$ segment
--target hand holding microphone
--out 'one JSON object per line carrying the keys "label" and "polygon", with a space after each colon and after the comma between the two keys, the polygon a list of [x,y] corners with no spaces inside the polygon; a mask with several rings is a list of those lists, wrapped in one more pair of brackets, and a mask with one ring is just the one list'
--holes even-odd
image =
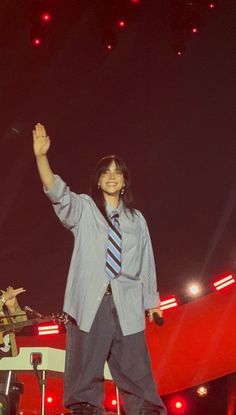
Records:
{"label": "hand holding microphone", "polygon": [[164,324],[163,312],[162,311],[160,308],[155,308],[153,309],[149,309],[146,314],[149,318],[149,321],[152,322],[154,321],[156,325],[161,326]]}

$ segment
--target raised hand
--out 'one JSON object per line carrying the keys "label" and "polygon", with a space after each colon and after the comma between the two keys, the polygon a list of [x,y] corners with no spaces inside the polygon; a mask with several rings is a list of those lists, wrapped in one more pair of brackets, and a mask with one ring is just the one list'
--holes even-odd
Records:
{"label": "raised hand", "polygon": [[33,132],[33,142],[34,152],[39,173],[40,177],[45,189],[48,190],[51,188],[55,180],[55,178],[52,169],[51,169],[47,155],[50,145],[50,140],[46,132],[44,125],[37,123]]}
{"label": "raised hand", "polygon": [[10,286],[5,290],[7,291],[1,290],[2,296],[3,299],[4,297],[5,303],[11,313],[13,313],[15,308],[16,300],[16,296],[26,291],[23,287],[14,289],[14,288]]}
{"label": "raised hand", "polygon": [[47,136],[46,130],[43,124],[38,123],[35,125],[35,129],[33,131],[33,143],[34,153],[36,157],[39,157],[47,154],[48,151],[50,146],[50,141],[49,136]]}

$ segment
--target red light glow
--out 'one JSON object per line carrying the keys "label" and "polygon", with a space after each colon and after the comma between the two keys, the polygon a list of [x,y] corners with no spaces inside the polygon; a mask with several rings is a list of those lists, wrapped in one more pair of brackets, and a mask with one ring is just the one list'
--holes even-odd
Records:
{"label": "red light glow", "polygon": [[170,403],[170,407],[172,412],[178,414],[183,414],[186,409],[186,404],[185,400],[181,397],[176,397],[172,399]]}
{"label": "red light glow", "polygon": [[37,47],[41,46],[42,42],[42,39],[40,37],[36,37],[32,39],[32,44],[36,47]]}
{"label": "red light glow", "polygon": [[222,278],[222,277],[216,280],[213,284],[214,288],[218,291],[231,285],[235,284],[235,279],[232,275],[228,275],[228,276]]}
{"label": "red light glow", "polygon": [[41,17],[40,17],[43,22],[48,23],[52,20],[52,18],[51,14],[47,12],[43,12],[41,15]]}
{"label": "red light glow", "polygon": [[46,399],[47,403],[53,403],[53,397],[52,396],[48,396]]}
{"label": "red light glow", "polygon": [[117,22],[117,26],[122,29],[127,27],[127,23],[125,19],[119,19]]}
{"label": "red light glow", "polygon": [[210,9],[214,9],[216,7],[216,3],[214,2],[210,2],[208,6]]}
{"label": "red light glow", "polygon": [[[108,413],[112,412],[112,413],[117,411],[118,400],[117,399],[115,394],[114,393],[114,385],[112,385],[112,392],[110,391],[104,396],[106,396],[105,400],[104,405],[106,409],[107,412],[108,410]],[[120,403],[121,405],[121,402]]]}
{"label": "red light glow", "polygon": [[195,26],[196,27],[192,27],[191,30],[192,34],[197,34],[199,32],[199,28]]}
{"label": "red light glow", "polygon": [[110,43],[109,42],[106,46],[106,48],[110,51],[112,51],[114,46]]}
{"label": "red light glow", "polygon": [[43,335],[55,334],[59,334],[59,325],[57,324],[53,324],[51,325],[43,326],[39,326],[37,327],[38,335],[42,336]]}
{"label": "red light glow", "polygon": [[178,304],[177,300],[175,296],[171,296],[171,297],[165,299],[161,301],[160,306],[161,310],[165,310],[171,308],[177,307],[178,305]]}
{"label": "red light glow", "polygon": [[138,4],[142,1],[140,0],[131,0],[129,1],[133,4]]}

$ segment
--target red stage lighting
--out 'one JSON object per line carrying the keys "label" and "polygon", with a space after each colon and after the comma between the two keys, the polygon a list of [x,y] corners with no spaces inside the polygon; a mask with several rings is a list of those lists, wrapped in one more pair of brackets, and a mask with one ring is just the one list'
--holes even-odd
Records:
{"label": "red stage lighting", "polygon": [[32,40],[32,42],[33,46],[38,47],[40,47],[42,44],[42,38],[38,36],[37,37],[33,37]]}
{"label": "red stage lighting", "polygon": [[200,29],[196,26],[193,26],[191,29],[191,33],[194,34],[198,34],[199,30]]}
{"label": "red stage lighting", "polygon": [[52,15],[48,12],[43,12],[40,17],[41,21],[45,23],[49,23],[52,19]]}
{"label": "red stage lighting", "polygon": [[178,302],[175,296],[173,296],[175,295],[171,296],[162,300],[161,299],[160,308],[161,310],[165,310],[171,308],[177,307],[178,306]]}
{"label": "red stage lighting", "polygon": [[181,397],[174,397],[170,402],[170,408],[172,413],[179,414],[184,414],[187,406],[185,400]]}
{"label": "red stage lighting", "polygon": [[212,1],[211,0],[208,4],[208,8],[211,9],[211,10],[216,8],[216,2]]}
{"label": "red stage lighting", "polygon": [[37,334],[41,336],[43,335],[58,334],[59,334],[59,326],[60,325],[52,323],[54,324],[42,325],[37,327]]}
{"label": "red stage lighting", "polygon": [[140,0],[131,0],[129,1],[133,4],[138,4],[142,1]]}
{"label": "red stage lighting", "polygon": [[114,45],[112,43],[108,43],[107,42],[106,47],[108,51],[112,51],[114,49]]}
{"label": "red stage lighting", "polygon": [[119,19],[117,22],[117,27],[123,29],[127,27],[127,21],[124,19]]}
{"label": "red stage lighting", "polygon": [[116,34],[113,30],[109,30],[109,31],[104,33],[103,37],[103,41],[104,47],[108,50],[106,51],[112,52],[114,48],[115,50],[116,44]]}
{"label": "red stage lighting", "polygon": [[54,401],[52,396],[48,396],[46,399],[46,401],[48,404],[52,404]]}
{"label": "red stage lighting", "polygon": [[45,401],[48,414],[49,413],[53,413],[58,406],[59,404],[59,397],[54,391],[50,391],[50,392],[46,394]]}
{"label": "red stage lighting", "polygon": [[185,54],[186,49],[185,48],[185,44],[184,46],[183,42],[174,42],[173,45],[173,49],[175,54],[179,57],[183,57]]}
{"label": "red stage lighting", "polygon": [[228,276],[217,278],[217,279],[213,284],[214,289],[218,291],[223,289],[227,287],[235,284],[235,279],[232,275],[228,275]]}
{"label": "red stage lighting", "polygon": [[117,399],[115,397],[114,393],[108,393],[108,395],[105,400],[104,405],[106,409],[106,411],[111,412],[116,411],[117,405]]}

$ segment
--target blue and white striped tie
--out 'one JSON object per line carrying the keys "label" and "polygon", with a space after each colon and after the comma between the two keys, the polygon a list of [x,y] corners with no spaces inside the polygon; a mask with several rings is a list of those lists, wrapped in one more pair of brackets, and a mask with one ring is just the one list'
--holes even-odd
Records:
{"label": "blue and white striped tie", "polygon": [[118,220],[119,214],[114,211],[111,217],[111,224],[109,228],[108,235],[107,257],[106,258],[106,272],[108,275],[109,279],[115,278],[116,276],[120,274],[121,270],[122,242],[122,238],[119,221]]}

